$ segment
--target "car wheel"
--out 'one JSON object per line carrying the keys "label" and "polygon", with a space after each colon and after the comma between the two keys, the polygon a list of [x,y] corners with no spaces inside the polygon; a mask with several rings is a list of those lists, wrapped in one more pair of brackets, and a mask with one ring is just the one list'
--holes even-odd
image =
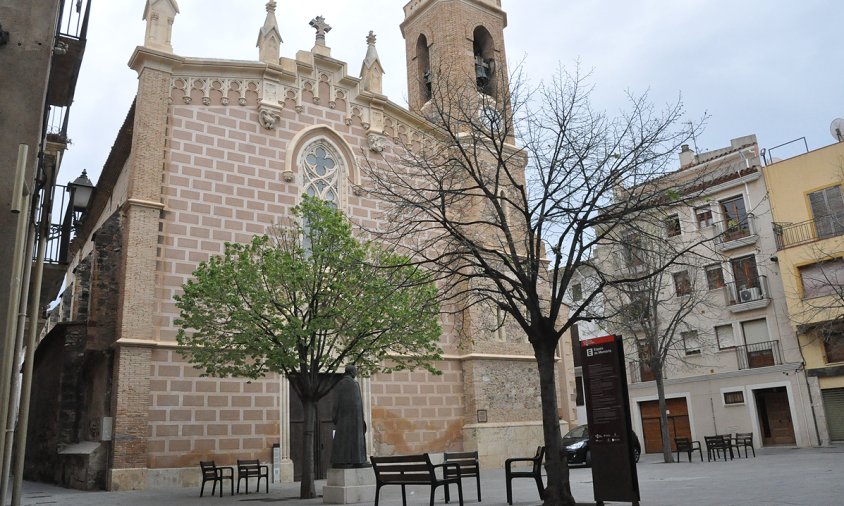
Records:
{"label": "car wheel", "polygon": [[640,456],[640,452],[639,450],[634,448],[633,452],[634,460],[637,464],[639,462]]}
{"label": "car wheel", "polygon": [[585,453],[584,463],[586,467],[591,467],[591,450],[587,450],[586,455]]}

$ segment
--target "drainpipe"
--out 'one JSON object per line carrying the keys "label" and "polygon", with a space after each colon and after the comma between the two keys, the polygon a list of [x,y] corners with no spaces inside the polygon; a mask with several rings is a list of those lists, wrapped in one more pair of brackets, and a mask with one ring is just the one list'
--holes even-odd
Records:
{"label": "drainpipe", "polygon": [[40,219],[38,226],[37,251],[36,262],[32,273],[33,289],[29,310],[29,325],[21,390],[18,428],[15,440],[16,448],[12,494],[12,506],[21,506],[22,484],[28,427],[34,356],[39,327],[40,301],[44,262],[49,235],[52,212],[52,190],[55,186],[56,173],[60,164],[61,152],[57,152],[48,163],[45,163],[46,171],[45,183],[42,188],[43,196]]}
{"label": "drainpipe", "polygon": [[[31,269],[24,268],[20,287],[19,310],[17,316],[17,325],[12,358],[13,362],[11,387],[8,405],[8,419],[4,424],[5,432],[3,436],[3,450],[0,454],[2,458],[2,475],[0,475],[0,497],[5,498],[8,492],[8,479],[10,474],[12,451],[13,446],[18,399],[17,393],[19,389],[18,359],[21,355],[26,323],[28,297]],[[24,261],[22,267],[27,267],[28,259],[32,258],[36,233],[34,227],[27,226],[28,230],[27,244],[24,253]],[[30,197],[26,195],[24,204],[27,209],[30,204]]]}
{"label": "drainpipe", "polygon": [[[29,146],[25,144],[19,144],[11,212],[17,214],[17,222],[14,240],[15,248],[12,260],[11,276],[8,287],[9,298],[6,315],[6,327],[2,342],[2,357],[0,365],[0,429],[4,429],[8,426],[14,426],[14,405],[11,401],[14,397],[11,378],[17,375],[14,359],[20,355],[14,355],[15,340],[14,336],[18,334],[16,327],[21,304],[20,299],[23,284],[22,279],[29,270],[24,268],[31,257],[27,256],[24,247],[27,241],[27,233],[30,228],[29,197],[24,195],[26,189],[25,180]],[[0,478],[0,490],[6,491],[10,467],[2,464]],[[0,437],[0,457],[12,448],[6,448],[8,436],[5,432]],[[4,501],[6,495],[0,495]]]}

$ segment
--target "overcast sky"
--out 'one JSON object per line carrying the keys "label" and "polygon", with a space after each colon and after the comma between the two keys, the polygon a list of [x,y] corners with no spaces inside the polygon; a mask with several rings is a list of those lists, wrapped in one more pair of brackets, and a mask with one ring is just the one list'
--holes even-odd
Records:
{"label": "overcast sky", "polygon": [[[828,127],[835,117],[844,117],[844,63],[842,37],[844,1],[834,0],[502,0],[509,22],[504,34],[510,66],[523,60],[531,82],[549,78],[560,65],[571,68],[579,58],[582,68],[593,69],[594,105],[614,115],[624,104],[624,91],[648,92],[658,106],[682,97],[690,120],[709,114],[705,132],[696,139],[699,151],[727,146],[731,138],[756,133],[761,146],[769,148],[805,136],[810,150],[833,143]],[[146,0],[95,0],[92,5],[87,47],[70,117],[71,146],[64,159],[60,183],[74,178],[85,168],[95,182],[137,90],[137,74],[126,66],[135,47],[143,42],[145,24],[141,19]],[[406,104],[405,46],[399,28],[406,0],[278,0],[277,15],[283,40],[282,56],[294,58],[296,51],[313,47],[315,31],[307,24],[315,15],[323,15],[333,28],[326,38],[334,57],[349,63],[348,72],[356,76],[366,52],[365,35],[372,29],[378,37],[377,48],[385,70],[384,91],[393,102]],[[173,51],[180,56],[257,60],[256,35],[265,18],[265,0],[178,0],[180,10],[173,27]],[[784,157],[804,150],[802,143],[775,150],[773,155]]]}

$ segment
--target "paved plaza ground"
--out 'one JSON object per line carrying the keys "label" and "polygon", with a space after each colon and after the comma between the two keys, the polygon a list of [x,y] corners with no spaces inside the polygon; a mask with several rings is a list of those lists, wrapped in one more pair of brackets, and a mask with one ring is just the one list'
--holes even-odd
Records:
{"label": "paved plaza ground", "polygon": [[[658,455],[644,455],[638,466],[642,505],[687,505],[691,506],[740,505],[810,505],[827,506],[844,504],[844,445],[818,449],[801,449],[781,448],[757,450],[757,458],[741,459],[725,462],[700,462],[695,454],[695,461],[665,464]],[[270,484],[270,493],[217,497],[199,497],[198,488],[127,492],[78,492],[35,483],[26,483],[24,505],[102,506],[166,506],[170,505],[203,506],[315,505],[322,504],[322,499],[298,500],[298,484]],[[482,504],[488,506],[506,505],[503,469],[482,472]],[[571,468],[572,488],[575,498],[582,503],[589,504],[593,501],[591,471],[586,468]],[[514,481],[514,505],[535,505],[540,503],[533,480],[519,479]],[[428,487],[408,487],[408,506],[428,504]],[[382,506],[401,505],[400,487],[391,486],[382,489]],[[466,505],[477,504],[474,480],[464,480],[464,501]],[[438,492],[437,504],[443,504],[442,492]],[[323,482],[317,482],[317,491],[321,490]],[[457,504],[455,496],[450,504]]]}

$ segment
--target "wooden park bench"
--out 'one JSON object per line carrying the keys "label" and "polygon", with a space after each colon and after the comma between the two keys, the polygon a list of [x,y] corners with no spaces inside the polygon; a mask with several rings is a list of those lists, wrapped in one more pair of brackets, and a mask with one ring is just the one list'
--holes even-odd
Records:
{"label": "wooden park bench", "polygon": [[260,488],[260,482],[262,478],[265,480],[265,485],[266,493],[268,493],[269,470],[267,465],[261,465],[258,459],[248,460],[237,459],[238,478],[237,485],[237,493],[240,493],[240,484],[241,480],[245,480],[246,484],[245,488],[248,495],[249,491],[249,478],[257,478],[256,492],[259,492]]}
{"label": "wooden park bench", "polygon": [[214,461],[200,461],[200,465],[202,474],[202,480],[200,494],[201,498],[204,493],[204,487],[208,481],[213,482],[212,492],[212,496],[215,494],[217,485],[219,484],[220,494],[221,498],[223,495],[224,481],[227,480],[230,482],[231,490],[231,494],[234,495],[233,476],[233,468],[228,466],[217,466]]}
{"label": "wooden park bench", "polygon": [[[512,486],[511,481],[515,478],[530,478],[535,480],[540,499],[544,499],[545,493],[545,488],[542,479],[542,464],[545,454],[545,446],[539,446],[536,451],[534,457],[512,458],[506,459],[505,464],[505,472],[507,501],[509,505],[513,505],[512,494]],[[513,469],[513,463],[523,464],[529,463],[531,468],[523,469]]]}
{"label": "wooden park bench", "polygon": [[[450,502],[449,489],[449,484],[456,484],[458,488],[459,505],[463,506],[463,500],[460,467],[459,463],[445,463],[436,465],[432,464],[429,455],[425,454],[400,456],[370,457],[376,477],[376,487],[375,506],[378,506],[380,490],[384,485],[400,485],[402,490],[402,504],[406,506],[406,485],[430,485],[430,505],[433,506],[436,487],[445,486],[445,503]],[[442,468],[442,478],[437,476],[436,468]]]}
{"label": "wooden park bench", "polygon": [[457,476],[458,474],[463,478],[476,477],[478,503],[481,502],[481,485],[480,481],[478,451],[472,451],[470,452],[444,452],[444,459],[445,463],[455,463],[459,464],[459,469],[455,469],[449,466],[443,469],[446,476]]}

